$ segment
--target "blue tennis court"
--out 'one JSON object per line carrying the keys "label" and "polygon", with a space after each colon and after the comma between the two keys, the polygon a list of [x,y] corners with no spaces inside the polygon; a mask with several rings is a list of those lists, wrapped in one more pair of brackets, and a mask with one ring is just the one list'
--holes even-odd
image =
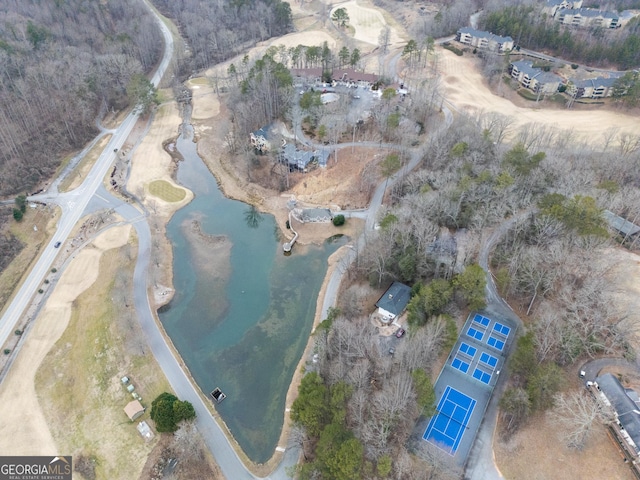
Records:
{"label": "blue tennis court", "polygon": [[437,446],[451,455],[454,455],[463,437],[466,426],[472,414],[476,404],[476,400],[456,390],[449,386],[447,386],[437,407],[437,413],[431,420],[428,425],[422,438]]}
{"label": "blue tennis court", "polygon": [[493,327],[493,331],[505,336],[507,338],[510,332],[510,328],[507,326],[496,322]]}
{"label": "blue tennis court", "polygon": [[472,376],[476,379],[488,385],[491,379],[492,375],[489,373],[483,371],[478,367],[476,367]]}
{"label": "blue tennis court", "polygon": [[470,326],[467,331],[467,335],[472,338],[474,338],[479,341],[483,341],[482,340],[484,336],[484,331],[481,331],[474,328]]}
{"label": "blue tennis court", "polygon": [[505,342],[502,341],[498,339],[491,335],[487,341],[487,345],[497,349],[497,350],[502,351],[504,348]]}
{"label": "blue tennis court", "polygon": [[455,358],[452,362],[452,366],[457,369],[463,372],[463,373],[467,373],[469,369],[470,364],[458,358]]}
{"label": "blue tennis court", "polygon": [[474,322],[487,328],[490,322],[490,319],[479,314],[475,314],[473,319],[473,323]]}
{"label": "blue tennis court", "polygon": [[485,353],[487,352],[482,352],[481,356],[480,357],[480,362],[481,362],[491,367],[496,367],[498,360],[497,358],[492,356],[492,355]]}
{"label": "blue tennis court", "polygon": [[474,358],[477,351],[477,349],[463,342],[460,345],[458,352],[460,352],[467,355],[472,359]]}

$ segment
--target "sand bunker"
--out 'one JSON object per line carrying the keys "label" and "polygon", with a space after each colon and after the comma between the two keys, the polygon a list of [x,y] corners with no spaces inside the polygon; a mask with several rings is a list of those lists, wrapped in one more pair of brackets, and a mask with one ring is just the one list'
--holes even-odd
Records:
{"label": "sand bunker", "polygon": [[[358,5],[355,0],[335,6],[331,11],[331,16],[336,9],[341,8],[346,9],[349,16],[349,23],[355,30],[354,38],[363,42],[378,46],[381,29],[388,24],[381,12],[372,8],[368,8]],[[398,34],[394,28],[390,29],[390,45],[395,46],[406,43]]]}

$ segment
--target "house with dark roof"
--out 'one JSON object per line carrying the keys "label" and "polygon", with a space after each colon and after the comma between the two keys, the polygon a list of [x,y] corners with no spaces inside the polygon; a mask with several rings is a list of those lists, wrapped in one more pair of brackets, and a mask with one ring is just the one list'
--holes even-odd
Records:
{"label": "house with dark roof", "polygon": [[278,161],[288,165],[291,170],[297,170],[303,172],[307,170],[309,164],[314,163],[321,167],[326,167],[330,155],[330,151],[325,149],[309,151],[311,150],[300,150],[293,145],[287,142],[278,154]]}
{"label": "house with dark roof", "polygon": [[605,11],[587,8],[562,8],[558,9],[554,17],[560,24],[576,27],[599,27],[611,29],[621,27],[619,15],[615,12]]}
{"label": "house with dark roof", "polygon": [[562,81],[562,77],[550,72],[546,72],[540,68],[534,67],[532,62],[520,60],[516,61],[510,63],[510,73],[511,77],[518,81],[522,86],[537,93],[539,92],[545,95],[556,93]]}
{"label": "house with dark roof", "polygon": [[310,151],[298,149],[295,145],[286,142],[284,138],[278,140],[278,136],[274,135],[270,126],[266,126],[250,133],[250,142],[256,151],[260,153],[265,154],[271,151],[273,147],[273,143],[280,143],[280,149],[276,152],[278,161],[289,166],[291,170],[305,171],[310,163],[315,163],[322,167],[326,167],[331,151],[323,149]]}
{"label": "house with dark roof", "polygon": [[597,377],[592,385],[598,393],[596,397],[603,403],[611,408],[614,421],[618,428],[615,429],[615,433],[624,440],[624,445],[628,451],[634,452],[636,456],[640,456],[640,403],[638,403],[638,395],[634,390],[624,388],[617,378],[613,375],[608,373]]}
{"label": "house with dark roof", "polygon": [[397,317],[403,313],[407,306],[411,297],[411,288],[408,286],[399,282],[395,281],[385,292],[376,303],[375,305],[378,309],[377,313],[381,318],[384,323],[392,323]]}
{"label": "house with dark roof", "polygon": [[470,27],[462,27],[457,32],[456,40],[464,44],[486,50],[502,53],[513,49],[514,45],[513,39],[509,36],[505,37],[493,34],[489,32],[477,30]]}
{"label": "house with dark roof", "polygon": [[271,148],[271,141],[273,140],[273,136],[270,131],[270,126],[266,126],[250,133],[250,141],[255,150],[262,154],[269,152]]}

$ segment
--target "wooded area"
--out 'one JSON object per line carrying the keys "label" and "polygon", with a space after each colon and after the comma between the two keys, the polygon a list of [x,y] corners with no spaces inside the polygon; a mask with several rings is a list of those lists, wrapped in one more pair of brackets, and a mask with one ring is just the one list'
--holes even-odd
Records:
{"label": "wooded area", "polygon": [[544,51],[568,61],[594,66],[615,68],[625,70],[637,67],[640,63],[640,23],[637,18],[632,20],[623,28],[614,30],[601,28],[579,29],[563,26],[540,11],[540,5],[533,6],[509,6],[497,11],[489,13],[481,18],[480,24],[483,29],[501,35],[507,35],[512,37],[516,45],[538,51]]}
{"label": "wooded area", "polygon": [[140,2],[123,0],[100,2],[96,0],[71,0],[63,2],[42,2],[31,0],[18,2],[0,0],[0,168],[4,174],[0,178],[0,195],[8,195],[31,190],[51,176],[65,154],[84,145],[97,132],[95,120],[101,110],[125,107],[128,103],[126,88],[133,74],[149,72],[158,59],[163,47],[162,37],[149,12]]}
{"label": "wooded area", "polygon": [[180,69],[190,73],[194,70],[199,70],[241,53],[248,47],[272,37],[283,35],[290,32],[292,28],[291,9],[289,3],[278,0],[228,0],[217,2],[203,2],[199,0],[154,0],[154,4],[166,15],[175,20],[191,51],[191,62],[185,59],[187,66]]}

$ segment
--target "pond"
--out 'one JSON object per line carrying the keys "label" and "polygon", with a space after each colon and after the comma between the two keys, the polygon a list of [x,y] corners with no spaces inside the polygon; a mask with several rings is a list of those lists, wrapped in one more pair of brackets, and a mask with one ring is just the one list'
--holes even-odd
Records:
{"label": "pond", "polygon": [[327,270],[327,257],[348,241],[346,237],[329,239],[321,246],[295,246],[293,255],[285,257],[282,250],[282,238],[273,216],[260,213],[246,204],[226,198],[219,190],[216,180],[197,153],[191,130],[177,140],[177,148],[184,158],[177,173],[178,182],[193,191],[196,199],[176,213],[167,226],[167,234],[173,246],[174,299],[158,316],[201,390],[207,395],[218,386],[228,397],[215,407],[245,452],[254,462],[263,463],[271,457],[277,445],[283,422],[286,393],[311,331],[319,291]]}

